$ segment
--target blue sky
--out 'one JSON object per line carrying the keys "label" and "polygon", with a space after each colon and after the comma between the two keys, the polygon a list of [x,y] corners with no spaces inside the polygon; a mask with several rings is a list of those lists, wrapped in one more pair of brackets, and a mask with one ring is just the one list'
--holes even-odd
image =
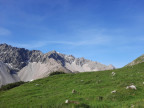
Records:
{"label": "blue sky", "polygon": [[91,60],[100,62],[107,65],[112,64],[117,67],[121,67],[125,65],[144,53],[144,0],[0,0],[0,43],[6,43],[15,46],[20,47],[24,47],[31,50],[33,49],[40,50],[45,53],[52,50],[56,50],[58,52],[66,54],[71,54],[77,57],[84,57]]}

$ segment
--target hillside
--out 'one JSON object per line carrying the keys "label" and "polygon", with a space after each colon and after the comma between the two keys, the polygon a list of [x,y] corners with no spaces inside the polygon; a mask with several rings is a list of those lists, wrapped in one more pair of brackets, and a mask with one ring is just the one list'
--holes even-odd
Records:
{"label": "hillside", "polygon": [[[58,108],[133,108],[131,107],[138,108],[143,108],[144,106],[144,83],[143,85],[144,79],[144,63],[143,63],[133,66],[125,67],[120,69],[104,71],[84,73],[71,74],[67,74],[55,75],[45,78],[26,83],[18,87],[5,91],[1,91],[0,94],[0,107],[3,108]],[[136,87],[136,90],[130,89],[125,88],[133,83]],[[74,102],[66,104],[65,102],[67,99]],[[116,90],[116,93],[110,93],[115,90]],[[114,74],[116,75],[112,76],[112,72],[116,73]],[[74,88],[75,92],[73,94],[72,91]]]}
{"label": "hillside", "polygon": [[130,63],[125,66],[130,66],[138,64],[144,62],[144,55],[141,55],[141,56],[137,58]]}

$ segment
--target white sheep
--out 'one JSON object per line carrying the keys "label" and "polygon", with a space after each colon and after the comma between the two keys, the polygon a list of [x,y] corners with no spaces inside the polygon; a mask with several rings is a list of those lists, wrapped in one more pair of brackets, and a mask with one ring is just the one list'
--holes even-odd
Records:
{"label": "white sheep", "polygon": [[69,103],[69,100],[66,100],[65,103]]}
{"label": "white sheep", "polygon": [[126,89],[132,89],[136,90],[136,86],[134,85],[129,85],[131,86],[127,86]]}
{"label": "white sheep", "polygon": [[116,73],[114,72],[112,72],[112,76],[115,76]]}
{"label": "white sheep", "polygon": [[34,80],[33,79],[31,80],[30,81],[30,82]]}
{"label": "white sheep", "polygon": [[112,93],[116,93],[118,91],[114,90],[112,91],[110,92]]}
{"label": "white sheep", "polygon": [[80,104],[79,102],[75,101],[66,100],[65,103],[68,104],[69,103]]}
{"label": "white sheep", "polygon": [[76,90],[73,89],[72,92],[73,94],[76,93]]}

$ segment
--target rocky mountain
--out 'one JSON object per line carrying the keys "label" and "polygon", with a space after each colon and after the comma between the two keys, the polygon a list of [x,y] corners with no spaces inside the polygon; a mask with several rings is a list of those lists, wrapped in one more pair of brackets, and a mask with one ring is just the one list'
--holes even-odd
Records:
{"label": "rocky mountain", "polygon": [[49,76],[50,73],[57,71],[62,71],[66,73],[71,73],[71,71],[67,69],[60,64],[55,61],[54,59],[50,59],[47,63],[37,62],[32,62],[30,63],[19,71],[18,74],[19,78],[23,81],[30,81],[41,78],[48,76]]}
{"label": "rocky mountain", "polygon": [[141,55],[141,56],[135,59],[135,60],[125,66],[130,66],[138,64],[144,62],[144,55]]}
{"label": "rocky mountain", "polygon": [[34,79],[42,78],[48,76],[51,72],[58,71],[63,71],[67,73],[94,71],[109,70],[114,69],[115,67],[111,65],[107,66],[103,64],[85,59],[83,58],[75,58],[75,57],[71,55],[67,55],[59,53],[55,51],[52,51],[45,54],[40,51],[36,50],[32,50],[32,51],[22,48],[13,47],[9,45],[5,44],[0,44],[0,61],[1,61],[5,64],[10,67],[10,69],[17,73],[20,79],[20,80],[25,81],[36,80]]}
{"label": "rocky mountain", "polygon": [[41,58],[43,54],[42,53],[42,52],[36,50],[30,51],[26,49],[22,48],[13,47],[9,45],[5,44],[0,44],[0,61],[4,61],[2,62],[7,63],[13,67],[14,69],[19,70],[26,66],[29,62],[38,62]]}
{"label": "rocky mountain", "polygon": [[0,63],[0,88],[1,86],[1,85],[5,85],[6,84],[15,82],[20,81],[20,79],[17,75],[17,73],[12,70],[11,67],[8,66],[8,65],[1,62]]}

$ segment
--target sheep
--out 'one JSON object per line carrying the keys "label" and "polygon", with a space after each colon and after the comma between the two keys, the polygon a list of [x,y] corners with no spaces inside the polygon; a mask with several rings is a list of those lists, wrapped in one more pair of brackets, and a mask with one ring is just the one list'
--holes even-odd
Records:
{"label": "sheep", "polygon": [[30,82],[34,80],[32,79],[31,79]]}
{"label": "sheep", "polygon": [[72,92],[72,94],[76,93],[76,90],[73,89]]}
{"label": "sheep", "polygon": [[112,76],[115,76],[116,73],[114,72],[112,72]]}
{"label": "sheep", "polygon": [[110,92],[112,93],[116,93],[118,91],[114,90],[112,91]]}
{"label": "sheep", "polygon": [[66,100],[65,103],[69,103],[69,100]]}
{"label": "sheep", "polygon": [[80,104],[80,103],[76,101],[72,101],[66,100],[65,103],[68,104],[69,103]]}
{"label": "sheep", "polygon": [[126,89],[132,89],[136,90],[136,86],[134,85],[129,85],[131,86],[127,86]]}

